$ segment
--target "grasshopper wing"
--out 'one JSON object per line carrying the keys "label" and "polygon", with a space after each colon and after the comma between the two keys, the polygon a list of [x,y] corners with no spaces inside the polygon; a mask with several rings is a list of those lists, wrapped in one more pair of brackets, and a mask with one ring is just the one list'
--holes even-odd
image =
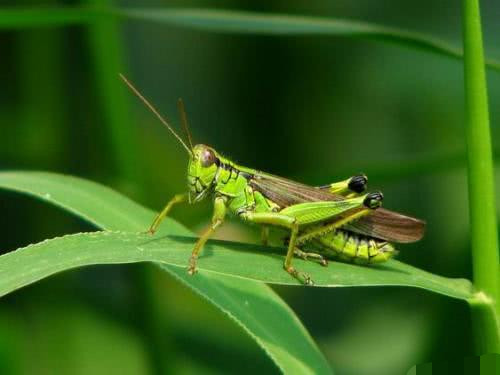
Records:
{"label": "grasshopper wing", "polygon": [[[383,208],[379,208],[369,215],[361,218],[355,222],[345,225],[344,228],[350,231],[391,242],[405,243],[414,242],[420,240],[423,236],[425,228],[425,222],[418,219],[397,213]],[[252,187],[282,208],[301,203],[307,202],[341,200],[345,199],[343,196],[330,193],[330,192],[280,177],[265,173],[257,172],[249,182]]]}
{"label": "grasshopper wing", "polygon": [[282,209],[299,203],[323,201],[341,200],[345,199],[342,196],[333,194],[327,191],[276,176],[267,173],[257,172],[249,182],[250,186],[254,189],[260,192],[267,198],[274,202]]}
{"label": "grasshopper wing", "polygon": [[418,241],[423,237],[425,229],[425,222],[421,220],[381,208],[379,208],[369,215],[364,217],[353,223],[347,224],[344,228],[351,231],[391,242],[406,243]]}

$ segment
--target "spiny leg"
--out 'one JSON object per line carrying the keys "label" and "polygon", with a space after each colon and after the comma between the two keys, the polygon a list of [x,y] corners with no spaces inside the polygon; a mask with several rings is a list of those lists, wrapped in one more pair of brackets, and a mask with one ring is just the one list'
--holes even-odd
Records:
{"label": "spiny leg", "polygon": [[284,269],[295,278],[301,282],[305,285],[314,285],[314,283],[310,277],[307,273],[301,272],[296,269],[292,265],[292,261],[294,253],[296,240],[297,239],[298,229],[299,227],[295,220],[291,229],[290,242],[288,248],[287,253],[284,264]]}
{"label": "spiny leg", "polygon": [[354,197],[366,191],[368,178],[365,174],[361,174],[349,178],[345,180],[317,187],[320,189],[327,190],[334,194],[338,194],[343,195],[347,197]]}
{"label": "spiny leg", "polygon": [[294,250],[294,255],[304,260],[314,260],[316,261],[323,266],[328,266],[328,262],[326,258],[325,258],[320,254],[312,252],[305,252],[300,249],[296,246]]}
{"label": "spiny leg", "polygon": [[284,263],[284,269],[290,274],[305,285],[312,285],[314,284],[309,275],[303,272],[297,271],[292,265],[292,261],[294,253],[295,245],[299,227],[294,217],[289,216],[278,213],[269,212],[267,213],[243,212],[239,215],[244,219],[255,223],[272,225],[284,227],[290,230],[290,238],[286,257]]}
{"label": "spiny leg", "polygon": [[[294,255],[297,257],[307,261],[308,260],[312,260],[316,261],[323,266],[328,266],[328,262],[326,258],[321,255],[322,254],[311,252],[306,252],[302,250],[298,247],[295,247],[294,251]],[[288,237],[284,239],[284,245],[288,247],[289,241],[289,237]],[[300,240],[300,235],[299,238]]]}
{"label": "spiny leg", "polygon": [[373,193],[364,196],[336,201],[320,201],[299,203],[285,208],[279,212],[262,212],[258,213],[250,211],[244,211],[239,214],[242,218],[255,223],[273,225],[284,227],[290,229],[290,237],[284,267],[287,272],[307,285],[311,285],[312,281],[308,275],[297,271],[292,265],[292,261],[297,241],[299,226],[311,224],[322,223],[328,220],[341,219],[363,210],[368,206],[373,206],[373,201],[375,196],[381,196],[381,193]]}
{"label": "spiny leg", "polygon": [[189,274],[192,275],[196,272],[196,265],[199,254],[207,241],[219,226],[223,223],[226,212],[227,211],[225,198],[220,197],[216,197],[214,201],[214,209],[213,213],[211,226],[205,230],[196,243],[189,260],[188,271]]}
{"label": "spiny leg", "polygon": [[164,208],[156,217],[147,232],[151,234],[154,234],[158,228],[161,222],[167,215],[171,209],[175,204],[181,203],[187,201],[188,197],[188,194],[183,193],[185,194],[178,194],[173,197],[167,204]]}

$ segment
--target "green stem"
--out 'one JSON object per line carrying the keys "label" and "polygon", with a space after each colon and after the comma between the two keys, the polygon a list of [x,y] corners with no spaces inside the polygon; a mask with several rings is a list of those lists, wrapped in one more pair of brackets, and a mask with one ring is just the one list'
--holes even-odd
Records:
{"label": "green stem", "polygon": [[102,111],[104,121],[103,125],[106,129],[111,150],[108,154],[114,156],[113,163],[123,189],[135,191],[134,187],[139,186],[141,174],[137,166],[139,153],[137,146],[137,136],[131,123],[128,108],[128,99],[129,93],[125,88],[119,78],[119,73],[125,73],[124,52],[120,37],[120,32],[117,18],[108,16],[109,9],[113,9],[113,1],[82,0],[83,4],[94,11],[95,16],[88,26],[88,39],[90,52],[94,67],[93,73],[97,89],[98,98],[101,104],[100,110]]}
{"label": "green stem", "polygon": [[473,326],[478,353],[500,352],[499,295],[499,264],[497,222],[495,205],[494,176],[489,122],[487,88],[486,81],[479,6],[479,0],[463,0],[464,73],[466,108],[466,130],[468,161],[468,174],[470,217],[473,273],[474,284],[478,292],[476,298],[470,302],[472,312]]}
{"label": "green stem", "polygon": [[[136,192],[136,187],[140,185],[141,172],[137,165],[143,164],[138,159],[141,154],[138,150],[137,136],[131,123],[129,113],[128,99],[129,93],[119,78],[119,73],[125,72],[124,53],[122,44],[120,40],[120,31],[117,19],[108,15],[110,9],[114,7],[113,0],[85,0],[81,2],[98,15],[88,25],[88,34],[89,48],[93,59],[95,79],[105,127],[108,131],[109,144],[112,150],[109,154],[115,156],[113,162],[121,183],[122,189]],[[152,294],[151,269],[143,267],[133,273],[139,291],[140,299],[136,305],[134,311],[147,348],[151,363],[155,373],[167,373],[169,358],[163,351],[165,341],[159,333],[161,328],[166,328],[162,324],[161,319],[156,312],[156,303]]]}

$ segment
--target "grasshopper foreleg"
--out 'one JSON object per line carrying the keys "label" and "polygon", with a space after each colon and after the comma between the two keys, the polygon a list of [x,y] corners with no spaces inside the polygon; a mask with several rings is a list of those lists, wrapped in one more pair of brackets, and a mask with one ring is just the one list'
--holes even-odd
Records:
{"label": "grasshopper foreleg", "polygon": [[156,217],[147,232],[151,234],[154,234],[158,228],[161,222],[167,215],[171,209],[175,204],[181,203],[187,201],[188,197],[188,194],[184,193],[185,194],[178,194],[173,197],[167,204],[164,208]]}
{"label": "grasshopper foreleg", "polygon": [[196,272],[196,265],[199,254],[203,247],[206,242],[220,225],[223,223],[227,209],[225,199],[221,197],[216,197],[214,201],[214,210],[212,218],[212,222],[209,228],[205,230],[196,243],[189,260],[188,273],[192,275]]}

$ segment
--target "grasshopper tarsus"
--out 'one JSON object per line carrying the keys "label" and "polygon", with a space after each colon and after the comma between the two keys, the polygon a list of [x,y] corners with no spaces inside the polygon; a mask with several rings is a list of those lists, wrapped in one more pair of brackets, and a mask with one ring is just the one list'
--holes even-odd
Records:
{"label": "grasshopper tarsus", "polygon": [[316,261],[321,265],[326,267],[327,265],[328,267],[328,261],[321,255],[317,253],[309,252],[305,252],[299,249],[300,248],[295,248],[294,253],[294,255],[302,259],[308,261],[306,260]]}
{"label": "grasshopper tarsus", "polygon": [[155,234],[156,230],[155,230],[151,228],[150,228],[146,230],[141,232],[140,233],[144,235],[151,235],[151,236]]}
{"label": "grasshopper tarsus", "polygon": [[197,256],[192,255],[189,260],[187,271],[189,275],[194,275],[197,271],[196,262],[197,264]]}
{"label": "grasshopper tarsus", "polygon": [[306,286],[314,286],[314,282],[308,274],[301,272],[299,272],[299,277],[303,279],[303,284]]}
{"label": "grasshopper tarsus", "polygon": [[284,266],[284,268],[287,272],[301,283],[304,285],[309,286],[313,286],[314,284],[313,280],[311,278],[307,273],[301,272],[297,270],[292,266],[288,266],[288,267]]}

